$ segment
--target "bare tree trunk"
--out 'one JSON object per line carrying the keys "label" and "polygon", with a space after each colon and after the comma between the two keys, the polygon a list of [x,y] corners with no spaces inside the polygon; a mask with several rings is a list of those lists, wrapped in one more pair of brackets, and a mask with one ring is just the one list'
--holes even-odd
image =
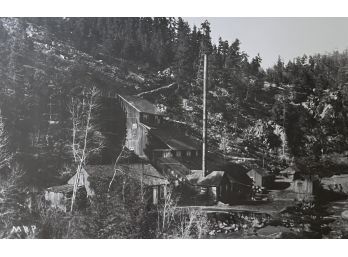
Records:
{"label": "bare tree trunk", "polygon": [[[92,114],[93,109],[96,108],[95,99],[99,92],[96,88],[91,88],[89,99],[87,101],[83,97],[82,108],[78,102],[74,103],[74,100],[72,100],[72,105],[70,111],[72,115],[73,125],[73,141],[72,145],[73,153],[75,161],[79,161],[74,184],[73,193],[71,201],[71,205],[70,210],[72,213],[80,178],[81,169],[86,165],[86,161],[88,153],[87,151],[91,151],[91,149],[88,149],[88,139],[89,141],[88,135],[92,128],[91,124]],[[77,134],[79,131],[79,127],[80,123],[83,127],[83,132],[82,145],[83,145],[82,149],[77,149],[79,146],[76,141],[77,141]],[[83,114],[86,110],[86,118],[85,122],[82,121],[84,115]],[[81,108],[82,113],[80,116],[79,112]],[[86,102],[87,104],[87,110],[85,109]]]}

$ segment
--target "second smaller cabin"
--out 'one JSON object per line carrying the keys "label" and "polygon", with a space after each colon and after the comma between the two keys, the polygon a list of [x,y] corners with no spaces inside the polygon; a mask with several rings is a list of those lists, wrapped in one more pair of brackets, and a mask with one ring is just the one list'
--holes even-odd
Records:
{"label": "second smaller cabin", "polygon": [[[73,185],[65,184],[67,185],[54,186],[46,189],[44,193],[45,193],[44,197],[47,202],[51,208],[60,210],[61,211],[66,212],[69,210],[74,187]],[[78,187],[77,199],[76,203],[78,209],[83,206],[81,205],[86,203],[83,199],[86,197],[86,193],[84,188],[80,186],[81,187]]]}
{"label": "second smaller cabin", "polygon": [[[126,176],[133,179],[137,180],[141,186],[144,186],[144,189],[148,192],[149,200],[152,204],[157,204],[161,197],[164,197],[166,193],[166,187],[169,183],[167,179],[162,176],[151,164],[147,163],[130,163],[128,164],[123,164],[117,165],[116,170],[117,168],[116,175],[118,176],[122,173]],[[84,186],[89,197],[93,197],[95,193],[90,183],[89,178],[92,177],[103,177],[108,179],[111,181],[115,173],[115,169],[113,165],[88,165],[81,170],[79,181],[79,186]],[[68,182],[69,185],[74,185],[76,178],[76,173]]]}
{"label": "second smaller cabin", "polygon": [[274,178],[273,174],[269,171],[265,169],[261,168],[252,168],[247,174],[254,182],[256,186],[262,187],[266,187],[270,186],[273,182]]}
{"label": "second smaller cabin", "polygon": [[224,203],[231,204],[244,201],[250,199],[252,184],[252,180],[247,176],[245,172],[241,170],[241,167],[235,164],[229,164],[224,167],[224,171],[213,171],[207,175],[202,177],[197,181],[197,185],[204,188],[208,188],[208,195],[212,195],[215,201],[220,201]]}

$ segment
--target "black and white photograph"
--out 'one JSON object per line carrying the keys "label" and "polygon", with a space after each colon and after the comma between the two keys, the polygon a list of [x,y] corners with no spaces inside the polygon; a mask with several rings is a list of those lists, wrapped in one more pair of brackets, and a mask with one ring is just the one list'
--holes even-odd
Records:
{"label": "black and white photograph", "polygon": [[344,239],[348,237],[348,17],[220,17],[190,16],[78,17],[40,17],[0,17],[0,239]]}

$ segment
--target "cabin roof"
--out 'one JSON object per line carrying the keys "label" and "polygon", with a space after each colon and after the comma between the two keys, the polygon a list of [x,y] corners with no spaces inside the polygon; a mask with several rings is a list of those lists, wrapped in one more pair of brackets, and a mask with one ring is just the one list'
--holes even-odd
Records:
{"label": "cabin roof", "polygon": [[159,168],[163,170],[163,172],[167,173],[167,175],[171,177],[176,178],[180,177],[181,178],[186,176],[191,173],[191,170],[184,165],[180,162],[174,158],[170,157],[166,158],[162,157],[158,158],[157,159],[156,164]]}
{"label": "cabin roof", "polygon": [[246,185],[251,185],[252,183],[252,179],[248,176],[246,171],[247,171],[245,167],[239,164],[233,163],[229,163],[225,165],[220,169],[225,171],[228,178],[231,183],[238,183]]}
{"label": "cabin roof", "polygon": [[202,170],[193,170],[192,173],[186,176],[187,179],[191,184],[198,185],[198,181],[201,179],[202,175]]}
{"label": "cabin roof", "polygon": [[46,189],[46,191],[58,193],[69,193],[73,192],[74,185],[66,184],[64,185],[54,186]]}
{"label": "cabin roof", "polygon": [[173,128],[161,128],[151,129],[150,132],[152,135],[159,139],[164,143],[172,150],[197,150],[201,149],[200,143],[196,140],[190,137],[185,135],[184,133],[179,130],[172,127]]}
{"label": "cabin roof", "polygon": [[298,167],[294,165],[289,167],[288,167],[285,169],[281,171],[280,170],[280,174],[290,174],[292,175],[300,171]]}
{"label": "cabin roof", "polygon": [[197,184],[204,186],[219,186],[223,177],[225,173],[224,171],[214,171],[212,172],[206,176],[205,177],[201,177],[197,182]]}
{"label": "cabin roof", "polygon": [[220,167],[220,170],[214,170],[204,177],[201,176],[201,170],[196,170],[191,174],[186,177],[191,183],[203,186],[219,186],[224,176],[232,183],[240,184],[246,186],[252,186],[252,181],[246,173],[244,167],[238,164],[232,163],[228,164]]}
{"label": "cabin roof", "polygon": [[250,186],[252,185],[252,181],[250,177],[246,174],[242,172],[235,170],[237,171],[232,171],[226,172],[227,177],[231,183],[235,183],[240,184],[246,186]]}
{"label": "cabin roof", "polygon": [[255,168],[251,169],[248,173],[252,172],[253,171],[254,171],[263,177],[271,176],[273,174],[269,173],[271,172],[267,170],[262,168]]}
{"label": "cabin roof", "polygon": [[[117,165],[117,169],[121,170],[128,176],[134,179],[141,181],[146,185],[151,186],[169,184],[168,180],[159,173],[151,164],[147,163],[132,163],[130,164],[123,164]],[[89,165],[84,168],[89,176],[101,176],[113,178],[114,174],[114,165]],[[116,173],[117,176],[121,173]]]}
{"label": "cabin roof", "polygon": [[223,171],[219,170],[217,171],[213,171],[204,177],[199,177],[198,181],[197,179],[197,175],[201,171],[197,171],[195,175],[191,175],[189,179],[193,184],[195,179],[196,179],[196,181],[197,185],[210,187],[211,186],[219,186],[224,176],[227,178],[230,183],[239,184],[245,186],[250,186],[252,185],[252,181],[245,173],[238,169],[233,170],[229,169],[230,170]]}
{"label": "cabin roof", "polygon": [[151,114],[156,115],[162,115],[162,114],[159,110],[154,104],[143,98],[137,96],[123,95],[119,95],[120,98],[135,109],[139,112]]}

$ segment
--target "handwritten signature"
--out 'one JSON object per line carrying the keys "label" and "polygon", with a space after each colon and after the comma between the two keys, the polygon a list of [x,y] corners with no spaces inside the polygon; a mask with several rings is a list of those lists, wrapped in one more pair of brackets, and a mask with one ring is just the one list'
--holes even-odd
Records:
{"label": "handwritten signature", "polygon": [[13,226],[11,231],[11,235],[13,233],[23,233],[23,232],[28,235],[31,234],[35,234],[36,229],[37,229],[36,225],[32,225],[28,226],[23,225],[21,226]]}

